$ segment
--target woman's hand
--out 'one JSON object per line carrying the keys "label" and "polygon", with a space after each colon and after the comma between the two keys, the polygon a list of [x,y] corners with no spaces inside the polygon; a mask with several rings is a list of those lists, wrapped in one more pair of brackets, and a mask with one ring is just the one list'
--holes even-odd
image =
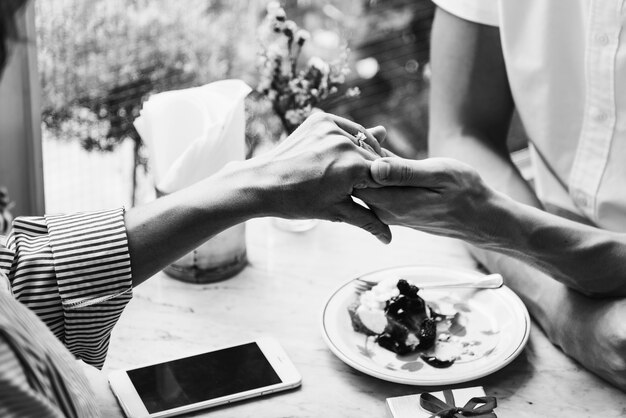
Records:
{"label": "woman's hand", "polygon": [[101,416],[108,418],[122,418],[125,416],[110,387],[106,376],[103,372],[87,364],[80,360],[77,360],[79,366],[82,370],[85,376],[89,382],[92,390],[95,396],[95,402],[97,405]]}
{"label": "woman's hand", "polygon": [[[293,134],[271,151],[249,160],[230,163],[213,175],[189,187],[156,200],[147,205],[126,211],[125,218],[133,276],[133,285],[136,286],[168,264],[181,257],[211,237],[235,225],[257,217],[273,216],[296,219],[315,218],[349,223],[364,229],[386,244],[391,238],[391,231],[372,211],[354,202],[350,196],[355,188],[373,185],[370,170],[371,162],[379,157],[380,146],[370,131],[348,120],[320,112],[309,117]],[[384,136],[384,128],[372,130],[378,135]]]}
{"label": "woman's hand", "polygon": [[[381,147],[372,133],[354,122],[329,114],[318,112],[309,117],[297,130],[270,152],[244,162],[232,165],[226,170],[249,171],[254,177],[253,181],[265,211],[265,215],[296,219],[301,218],[314,218],[347,223],[360,227],[373,234],[387,244],[391,238],[390,230],[372,211],[354,202],[351,196],[354,190],[374,186],[370,171],[371,163],[382,155]],[[376,128],[371,132],[384,137],[384,129]]]}

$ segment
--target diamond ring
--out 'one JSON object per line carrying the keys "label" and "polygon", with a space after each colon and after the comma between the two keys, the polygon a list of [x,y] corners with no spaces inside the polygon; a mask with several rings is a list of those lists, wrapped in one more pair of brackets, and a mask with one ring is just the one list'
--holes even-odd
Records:
{"label": "diamond ring", "polygon": [[366,143],[365,140],[367,139],[366,135],[362,132],[358,132],[355,137],[358,143],[358,146],[362,148],[365,148]]}

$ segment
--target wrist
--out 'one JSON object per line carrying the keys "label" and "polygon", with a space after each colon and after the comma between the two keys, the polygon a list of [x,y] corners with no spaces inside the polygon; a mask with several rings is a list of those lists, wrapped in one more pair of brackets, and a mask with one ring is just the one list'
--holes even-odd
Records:
{"label": "wrist", "polygon": [[502,249],[513,249],[518,242],[519,237],[521,233],[519,222],[516,215],[520,209],[520,204],[516,202],[504,194],[491,189],[489,194],[484,201],[478,210],[477,232],[474,239],[471,243],[481,248],[501,252]]}
{"label": "wrist", "polygon": [[229,195],[228,199],[233,205],[232,209],[237,216],[246,220],[259,217],[277,216],[279,212],[276,208],[279,202],[274,191],[280,187],[280,179],[272,177],[271,164],[260,157],[248,160],[230,162],[212,177],[213,181],[220,184],[225,193]]}
{"label": "wrist", "polygon": [[[246,221],[253,218],[260,216],[262,206],[260,202],[260,192],[257,186],[257,179],[254,175],[253,171],[249,166],[248,161],[235,161],[227,164],[216,173],[206,180],[210,184],[207,190],[214,190],[217,192],[211,194],[214,196],[204,196],[213,200],[214,199],[213,203],[219,203],[234,219],[237,223]],[[213,202],[206,202],[210,204]]]}

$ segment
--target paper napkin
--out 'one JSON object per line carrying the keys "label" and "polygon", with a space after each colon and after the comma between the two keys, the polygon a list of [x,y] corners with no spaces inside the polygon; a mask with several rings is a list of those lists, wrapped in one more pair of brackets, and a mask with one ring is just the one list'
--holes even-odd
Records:
{"label": "paper napkin", "polygon": [[243,99],[252,89],[242,81],[233,79],[220,81],[193,88],[164,92],[153,95],[144,103],[139,116],[134,122],[134,126],[146,144],[157,189],[165,194],[184,188],[213,174],[230,161],[245,159],[245,120]]}
{"label": "paper napkin", "polygon": [[[429,418],[434,414],[420,407],[420,397],[421,393],[417,394],[388,398],[386,400],[388,415],[389,418]],[[456,405],[463,407],[472,397],[485,397],[485,392],[481,386],[457,389],[452,390]],[[444,396],[444,392],[431,392],[432,395],[443,400]]]}

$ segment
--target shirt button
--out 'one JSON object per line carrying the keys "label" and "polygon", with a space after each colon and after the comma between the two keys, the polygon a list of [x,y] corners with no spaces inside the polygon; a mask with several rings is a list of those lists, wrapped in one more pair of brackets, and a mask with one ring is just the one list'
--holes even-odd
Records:
{"label": "shirt button", "polygon": [[600,45],[604,45],[608,44],[609,40],[608,36],[604,33],[601,33],[596,35],[596,40]]}
{"label": "shirt button", "polygon": [[576,192],[574,196],[574,200],[579,207],[581,207],[586,208],[589,204],[589,199],[585,193],[583,192]]}

